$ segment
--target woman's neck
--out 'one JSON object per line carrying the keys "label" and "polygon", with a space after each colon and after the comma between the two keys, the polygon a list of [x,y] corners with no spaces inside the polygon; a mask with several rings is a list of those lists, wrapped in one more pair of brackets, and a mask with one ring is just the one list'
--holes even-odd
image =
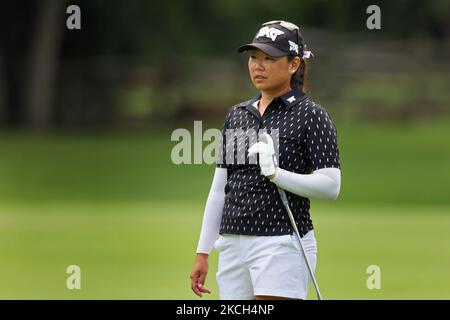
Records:
{"label": "woman's neck", "polygon": [[289,85],[288,87],[284,87],[283,89],[275,91],[269,91],[271,92],[265,91],[261,91],[261,97],[259,106],[260,105],[264,109],[271,103],[273,99],[282,95],[290,91],[291,89]]}

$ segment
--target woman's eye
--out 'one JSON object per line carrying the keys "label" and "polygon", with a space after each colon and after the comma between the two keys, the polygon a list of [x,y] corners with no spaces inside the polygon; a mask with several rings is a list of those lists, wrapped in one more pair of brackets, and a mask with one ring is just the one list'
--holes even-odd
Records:
{"label": "woman's eye", "polygon": [[264,59],[271,61],[275,61],[275,59],[271,57],[267,57]]}

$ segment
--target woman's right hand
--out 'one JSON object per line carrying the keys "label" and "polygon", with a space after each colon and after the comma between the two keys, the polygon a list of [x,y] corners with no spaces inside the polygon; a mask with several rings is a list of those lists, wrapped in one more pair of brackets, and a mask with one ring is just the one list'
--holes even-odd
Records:
{"label": "woman's right hand", "polygon": [[208,271],[208,254],[198,253],[196,257],[194,265],[192,271],[190,275],[191,281],[191,288],[196,295],[202,298],[202,293],[211,293],[211,290],[204,286],[204,285]]}

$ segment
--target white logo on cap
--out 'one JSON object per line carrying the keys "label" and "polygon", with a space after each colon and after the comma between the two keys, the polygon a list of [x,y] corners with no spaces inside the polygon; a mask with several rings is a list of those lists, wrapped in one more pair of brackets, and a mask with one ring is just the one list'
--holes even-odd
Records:
{"label": "white logo on cap", "polygon": [[256,37],[257,38],[264,36],[270,38],[271,38],[272,41],[275,41],[278,35],[284,34],[284,32],[278,29],[266,26],[261,29],[260,30]]}
{"label": "white logo on cap", "polygon": [[288,50],[293,51],[294,51],[298,54],[299,53],[298,44],[295,43],[289,40],[290,49]]}

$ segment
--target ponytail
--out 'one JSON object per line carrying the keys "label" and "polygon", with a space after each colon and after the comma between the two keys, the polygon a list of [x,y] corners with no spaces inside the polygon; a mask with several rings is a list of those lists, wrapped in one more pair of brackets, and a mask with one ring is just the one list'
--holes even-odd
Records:
{"label": "ponytail", "polygon": [[[290,84],[292,89],[293,88],[300,88],[303,92],[308,91],[309,88],[307,82],[307,78],[308,64],[307,59],[301,59],[301,64],[297,71],[292,75]],[[295,57],[293,56],[288,56],[288,60],[289,62],[293,61]]]}

